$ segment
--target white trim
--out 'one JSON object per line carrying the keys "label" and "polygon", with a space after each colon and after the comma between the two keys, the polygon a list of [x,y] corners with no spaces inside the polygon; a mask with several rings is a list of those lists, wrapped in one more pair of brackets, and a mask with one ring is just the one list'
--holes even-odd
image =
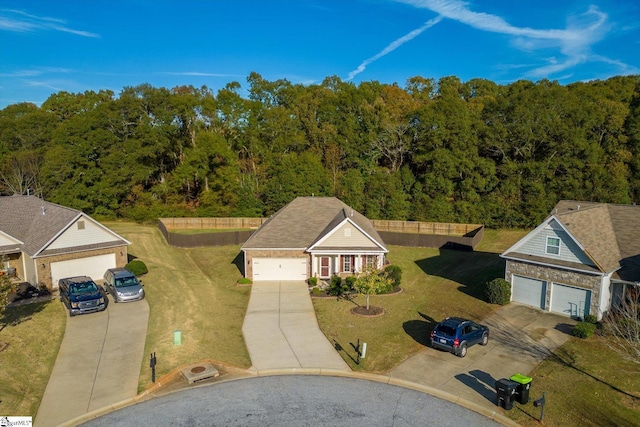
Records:
{"label": "white trim", "polygon": [[[545,247],[545,254],[550,255],[555,255],[560,256],[560,252],[562,241],[561,237],[555,236],[546,236]],[[549,244],[550,239],[558,240],[556,241],[558,242],[557,246]],[[549,252],[549,248],[557,248],[557,253]]]}
{"label": "white trim", "polygon": [[570,267],[562,266],[531,260],[525,260],[518,258],[511,257],[500,255],[503,259],[507,259],[507,260],[533,264],[540,265],[553,268],[579,272],[596,276],[604,276],[611,273],[599,272],[593,272],[579,269]]}
{"label": "white trim", "polygon": [[562,228],[578,247],[591,259],[595,262],[586,250],[580,243],[573,235],[562,223],[555,215],[552,215],[544,221],[537,227],[522,238],[511,247],[502,253],[501,256],[502,256],[510,252],[517,252],[517,249],[521,247],[548,225],[554,219],[558,225]]}
{"label": "white trim", "polygon": [[380,249],[386,253],[389,251],[375,239],[373,238],[360,227],[352,220],[348,216],[338,224],[333,229],[326,233],[318,240],[306,249],[310,252],[317,246],[324,242],[328,238],[332,235],[341,227],[347,222],[348,222],[362,233],[366,237],[371,241],[376,244]]}
{"label": "white trim", "polygon": [[[58,238],[68,229],[74,225],[81,218],[90,221],[97,226],[101,228],[110,234],[125,242],[125,245],[120,244],[112,246],[122,246],[129,245],[132,243],[92,218],[80,211],[77,216],[72,219],[67,225],[63,227],[55,234],[53,238],[46,242],[44,246],[34,253],[34,258],[38,257],[40,253],[44,251]],[[67,253],[74,253],[73,252],[64,252]]]}

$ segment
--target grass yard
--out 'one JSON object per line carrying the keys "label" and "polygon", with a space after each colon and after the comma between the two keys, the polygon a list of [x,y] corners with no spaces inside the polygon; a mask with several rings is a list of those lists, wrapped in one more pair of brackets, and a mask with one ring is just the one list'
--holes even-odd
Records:
{"label": "grass yard", "polygon": [[0,416],[28,416],[35,417],[41,400],[46,388],[64,334],[67,314],[58,299],[47,302],[36,303],[14,308],[8,308],[0,320],[0,342],[9,344],[0,354]]}
{"label": "grass yard", "polygon": [[[640,426],[640,365],[624,361],[607,347],[603,337],[595,336],[585,340],[575,338],[570,340],[552,356],[540,364],[530,375],[534,378],[530,392],[532,400],[538,398],[545,392],[546,402],[544,424],[548,426],[591,426],[595,427],[614,426]],[[535,408],[532,404],[524,405],[516,404],[515,408],[507,414],[523,426],[539,426],[540,408]]]}
{"label": "grass yard", "polygon": [[[250,287],[240,287],[235,284],[241,273],[234,262],[241,246],[184,249],[168,246],[157,227],[121,222],[106,222],[107,226],[130,241],[129,254],[145,262],[150,272],[143,277],[147,301],[150,306],[149,326],[139,386],[140,391],[152,383],[148,355],[155,351],[157,359],[156,376],[160,377],[178,366],[197,362],[206,358],[222,361],[241,368],[248,368],[251,364],[241,331],[244,316],[250,293]],[[181,345],[173,345],[173,332],[180,329],[182,341]]]}
{"label": "grass yard", "polygon": [[[341,354],[352,369],[381,373],[386,372],[405,359],[424,348],[429,342],[429,333],[436,323],[448,316],[461,316],[480,321],[498,307],[483,302],[483,286],[487,281],[504,275],[504,261],[497,255],[524,235],[523,231],[506,231],[486,230],[484,239],[475,252],[468,252],[422,248],[390,247],[388,257],[391,262],[403,268],[402,284],[403,294],[370,297],[370,305],[384,307],[385,315],[377,318],[364,318],[350,314],[350,310],[356,304],[365,305],[365,297],[359,296],[352,301],[327,298],[313,300],[320,327],[336,348],[342,348]],[[353,347],[359,338],[361,342],[367,342],[367,355],[358,366],[355,361],[355,351]]]}

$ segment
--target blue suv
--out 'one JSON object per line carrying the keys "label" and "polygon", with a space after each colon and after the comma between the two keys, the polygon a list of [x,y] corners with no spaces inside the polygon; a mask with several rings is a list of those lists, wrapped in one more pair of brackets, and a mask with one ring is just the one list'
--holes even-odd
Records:
{"label": "blue suv", "polygon": [[460,357],[466,357],[468,347],[476,344],[487,345],[489,336],[489,328],[469,320],[453,317],[449,317],[437,325],[431,333],[431,347],[448,351]]}

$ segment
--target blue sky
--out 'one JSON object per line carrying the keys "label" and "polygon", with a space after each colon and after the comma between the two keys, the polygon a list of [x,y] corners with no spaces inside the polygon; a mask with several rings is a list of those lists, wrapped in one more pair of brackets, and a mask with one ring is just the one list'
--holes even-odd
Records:
{"label": "blue sky", "polygon": [[268,80],[286,79],[293,83],[318,84],[329,75],[356,83],[374,80],[403,86],[409,77],[437,78],[454,75],[465,81],[478,77],[505,84],[521,79],[548,79],[566,83],[608,78],[617,75],[640,74],[640,2],[636,0],[230,0],[0,0],[0,108],[19,102],[43,103],[52,93],[110,89],[117,94],[125,87],[144,83],[169,88],[179,85],[207,86],[215,92],[234,80],[247,89],[246,77],[254,70]]}

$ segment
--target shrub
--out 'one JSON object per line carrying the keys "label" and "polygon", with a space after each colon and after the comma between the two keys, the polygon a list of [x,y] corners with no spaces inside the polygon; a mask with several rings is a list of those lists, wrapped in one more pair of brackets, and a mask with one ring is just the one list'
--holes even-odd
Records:
{"label": "shrub", "polygon": [[593,323],[585,322],[581,322],[574,326],[572,334],[577,337],[582,338],[588,338],[594,334],[596,330],[596,325]]}
{"label": "shrub", "polygon": [[345,278],[345,285],[349,291],[354,290],[354,285],[357,279],[357,277],[355,276],[349,276]]}
{"label": "shrub", "polygon": [[247,285],[252,284],[252,283],[251,279],[243,277],[239,279],[238,279],[237,283],[241,285]]}
{"label": "shrub", "polygon": [[387,266],[384,270],[385,275],[392,281],[392,286],[395,287],[399,287],[401,283],[402,274],[402,270],[400,266],[395,265],[391,265]]}
{"label": "shrub", "polygon": [[140,261],[142,260],[135,259],[126,264],[125,268],[132,272],[134,275],[139,276],[146,274],[148,271],[147,267],[144,262]]}
{"label": "shrub", "polygon": [[330,295],[341,296],[347,293],[353,289],[351,287],[345,279],[344,283],[340,276],[334,275],[331,279],[330,285],[327,291]]}
{"label": "shrub", "polygon": [[593,325],[597,324],[597,317],[594,315],[587,315],[586,317],[585,315],[584,321],[588,323],[595,324]]}
{"label": "shrub", "polygon": [[318,279],[317,277],[310,277],[308,280],[308,285],[312,287],[317,285]]}
{"label": "shrub", "polygon": [[509,303],[511,298],[511,287],[509,283],[504,279],[500,278],[496,278],[486,283],[485,291],[486,297],[488,302],[494,304],[505,305]]}

